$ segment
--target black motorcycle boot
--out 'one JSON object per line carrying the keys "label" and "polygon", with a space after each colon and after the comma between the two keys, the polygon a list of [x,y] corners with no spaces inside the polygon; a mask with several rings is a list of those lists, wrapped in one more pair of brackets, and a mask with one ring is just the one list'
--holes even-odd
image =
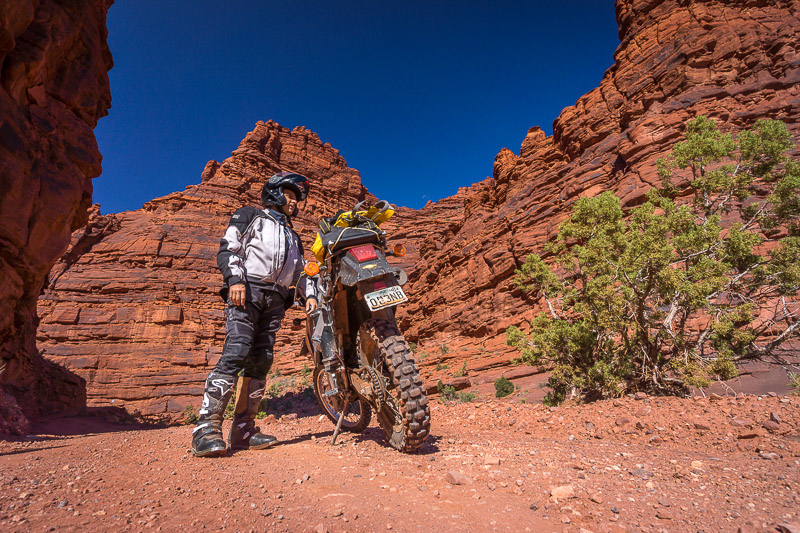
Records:
{"label": "black motorcycle boot", "polygon": [[230,433],[229,440],[231,449],[253,449],[257,450],[268,448],[277,442],[277,437],[260,433],[259,428],[255,426],[255,419],[265,386],[265,381],[246,377],[240,377],[238,385],[234,413],[234,418]]}
{"label": "black motorcycle boot", "polygon": [[223,414],[232,394],[236,381],[236,377],[212,372],[208,377],[205,384],[204,395],[199,415],[197,427],[193,430],[192,445],[192,453],[199,457],[209,457],[225,455],[227,451],[226,444],[222,435],[222,428]]}

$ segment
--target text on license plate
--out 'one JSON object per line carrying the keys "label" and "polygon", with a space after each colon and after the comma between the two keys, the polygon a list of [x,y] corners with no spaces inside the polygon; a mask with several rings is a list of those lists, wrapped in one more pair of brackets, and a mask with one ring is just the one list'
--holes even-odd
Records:
{"label": "text on license plate", "polygon": [[393,286],[382,289],[366,294],[364,298],[370,310],[374,311],[400,303],[408,300],[408,298],[403,291],[400,286]]}

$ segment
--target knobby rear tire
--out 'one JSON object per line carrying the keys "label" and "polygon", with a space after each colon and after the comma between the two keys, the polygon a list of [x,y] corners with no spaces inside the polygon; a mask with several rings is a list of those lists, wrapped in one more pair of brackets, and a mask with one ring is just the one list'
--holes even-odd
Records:
{"label": "knobby rear tire", "polygon": [[[385,404],[378,414],[378,420],[390,445],[403,452],[411,452],[423,445],[430,431],[430,412],[427,398],[422,387],[422,380],[409,347],[396,325],[383,319],[370,319],[363,324],[359,331],[358,345],[362,362],[372,364],[373,368],[378,368],[377,362],[384,361],[391,380],[388,400],[396,406],[397,413],[390,406]],[[366,342],[368,336],[372,342]]]}

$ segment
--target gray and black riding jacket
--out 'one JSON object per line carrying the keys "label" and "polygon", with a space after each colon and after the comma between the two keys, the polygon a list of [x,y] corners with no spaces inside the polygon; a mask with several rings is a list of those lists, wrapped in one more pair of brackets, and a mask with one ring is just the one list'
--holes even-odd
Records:
{"label": "gray and black riding jacket", "polygon": [[[246,281],[248,282],[272,287],[286,298],[290,294],[289,289],[298,283],[305,264],[302,245],[299,236],[292,228],[290,218],[269,208],[263,210],[250,206],[246,206],[237,210],[232,216],[225,234],[220,242],[220,248],[217,255],[217,262],[224,278],[224,286],[220,293],[227,300],[228,287]],[[314,283],[300,283],[306,297],[315,296]]]}

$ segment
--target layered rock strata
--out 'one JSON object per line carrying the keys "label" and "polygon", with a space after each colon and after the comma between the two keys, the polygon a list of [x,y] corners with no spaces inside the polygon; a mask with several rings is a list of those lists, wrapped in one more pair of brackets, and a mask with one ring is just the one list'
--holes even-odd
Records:
{"label": "layered rock strata", "polygon": [[0,421],[0,432],[27,432],[27,417],[53,413],[76,413],[86,404],[83,379],[40,356],[35,346],[36,302],[50,268],[67,249],[71,232],[86,224],[92,191],[91,179],[101,174],[101,160],[93,130],[112,103],[107,72],[113,62],[107,45],[106,14],[112,0],[4,0],[0,2]]}
{"label": "layered rock strata", "polygon": [[617,0],[616,9],[621,43],[614,54],[615,63],[608,69],[598,87],[583,96],[553,122],[553,136],[547,137],[539,127],[531,127],[521,145],[519,155],[503,148],[494,159],[493,177],[408,217],[409,224],[419,221],[433,222],[437,233],[423,238],[409,291],[415,298],[404,310],[403,325],[412,339],[471,337],[475,343],[503,332],[511,324],[524,324],[536,312],[513,285],[513,272],[530,252],[539,251],[567,215],[576,199],[613,190],[627,207],[641,203],[648,188],[659,184],[655,165],[681,137],[687,120],[702,114],[716,119],[726,131],[747,128],[760,118],[782,119],[797,137],[800,127],[800,2]]}
{"label": "layered rock strata", "polygon": [[[401,310],[400,323],[410,340],[418,342],[424,371],[435,381],[447,364],[452,371],[468,361],[470,370],[495,369],[514,355],[502,351],[502,331],[510,324],[524,324],[536,312],[512,283],[513,272],[530,252],[539,251],[578,198],[612,189],[628,207],[641,202],[648,187],[657,184],[655,163],[681,136],[685,122],[699,114],[711,115],[727,129],[747,128],[758,118],[781,118],[797,133],[800,101],[799,2],[618,0],[616,6],[621,42],[600,84],[559,115],[549,138],[537,127],[530,128],[517,154],[503,148],[495,159],[493,176],[421,210],[402,209],[385,227],[394,241],[405,241],[410,253],[402,260],[411,275],[407,291],[413,300]],[[143,413],[178,412],[187,404],[196,404],[203,378],[218,356],[224,334],[214,254],[229,213],[244,203],[255,203],[261,181],[277,170],[294,170],[311,176],[314,191],[299,223],[305,242],[310,242],[317,219],[368,195],[356,171],[348,168],[337,152],[302,127],[291,131],[271,123],[259,123],[229,160],[207,164],[200,184],[146,204],[142,210],[95,218],[92,228],[73,237],[74,247],[56,270],[41,302],[40,342],[47,356],[87,379],[90,404],[121,404]],[[279,338],[276,360],[283,370],[298,371],[305,362],[296,357],[298,339],[287,323]]]}
{"label": "layered rock strata", "polygon": [[[300,172],[311,180],[311,193],[294,225],[309,248],[319,220],[370,196],[361,183],[358,172],[349,168],[336,150],[302,126],[291,131],[271,121],[258,123],[225,162],[208,161],[199,184],[147,203],[139,210],[102,216],[96,208],[88,227],[74,234],[70,250],[54,269],[39,304],[40,319],[39,342],[47,358],[71,369],[87,381],[89,405],[121,405],[145,415],[181,412],[186,405],[197,404],[205,377],[219,357],[224,338],[224,304],[218,294],[222,279],[216,265],[216,252],[232,212],[243,205],[257,205],[264,179],[281,170]],[[276,343],[276,360],[298,371],[303,363],[296,359],[297,334],[291,330],[291,319],[303,316],[299,310],[292,310]]]}

